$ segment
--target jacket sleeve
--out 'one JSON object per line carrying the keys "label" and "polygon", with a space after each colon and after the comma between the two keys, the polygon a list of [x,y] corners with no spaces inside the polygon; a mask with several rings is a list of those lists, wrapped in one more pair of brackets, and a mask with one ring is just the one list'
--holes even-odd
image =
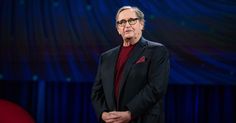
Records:
{"label": "jacket sleeve", "polygon": [[105,97],[103,89],[102,81],[101,76],[101,69],[102,57],[100,57],[99,60],[98,68],[95,80],[95,82],[92,88],[91,96],[92,104],[95,110],[95,112],[100,122],[101,120],[102,122],[101,116],[102,112],[103,112],[107,110],[106,102],[105,101]]}
{"label": "jacket sleeve", "polygon": [[148,76],[147,83],[144,87],[126,106],[131,113],[134,118],[137,117],[138,117],[141,115],[154,105],[158,101],[163,98],[164,95],[166,91],[168,83],[169,69],[169,54],[167,49],[164,46],[154,47],[152,58],[151,56],[150,66],[148,72]]}

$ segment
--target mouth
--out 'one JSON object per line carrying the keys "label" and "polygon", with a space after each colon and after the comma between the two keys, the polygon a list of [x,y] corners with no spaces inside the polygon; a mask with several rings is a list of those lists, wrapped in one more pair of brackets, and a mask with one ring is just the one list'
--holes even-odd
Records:
{"label": "mouth", "polygon": [[125,33],[129,33],[133,31],[131,30],[126,30]]}

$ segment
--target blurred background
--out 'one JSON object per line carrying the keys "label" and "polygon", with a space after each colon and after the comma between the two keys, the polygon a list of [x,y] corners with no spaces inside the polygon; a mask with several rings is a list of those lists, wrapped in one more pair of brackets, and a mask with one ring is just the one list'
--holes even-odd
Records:
{"label": "blurred background", "polygon": [[95,77],[99,54],[120,44],[122,40],[118,34],[115,27],[115,19],[116,11],[121,7],[125,5],[137,6],[144,12],[146,22],[143,36],[147,39],[155,41],[164,44],[170,51],[171,70],[168,91],[165,100],[166,123],[235,123],[236,105],[236,48],[235,44],[236,40],[236,2],[232,0],[139,0],[0,0],[0,99],[8,100],[19,105],[27,111],[37,123],[96,123],[97,121],[90,99],[91,89]]}

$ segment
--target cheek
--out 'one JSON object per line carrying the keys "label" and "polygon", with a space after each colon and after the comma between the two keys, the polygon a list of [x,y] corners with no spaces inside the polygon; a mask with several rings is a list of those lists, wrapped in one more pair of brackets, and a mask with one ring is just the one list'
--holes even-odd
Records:
{"label": "cheek", "polygon": [[121,29],[119,29],[117,28],[118,33],[121,34],[122,34],[122,33]]}
{"label": "cheek", "polygon": [[124,32],[124,28],[119,28],[119,32],[122,33]]}
{"label": "cheek", "polygon": [[135,31],[136,34],[140,33],[140,29],[138,28],[136,28]]}

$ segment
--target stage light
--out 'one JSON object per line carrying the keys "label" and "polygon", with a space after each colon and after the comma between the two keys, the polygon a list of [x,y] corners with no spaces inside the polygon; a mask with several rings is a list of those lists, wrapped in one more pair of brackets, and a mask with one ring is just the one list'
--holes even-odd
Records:
{"label": "stage light", "polygon": [[38,80],[38,76],[37,75],[33,75],[32,78],[33,81],[37,81]]}

